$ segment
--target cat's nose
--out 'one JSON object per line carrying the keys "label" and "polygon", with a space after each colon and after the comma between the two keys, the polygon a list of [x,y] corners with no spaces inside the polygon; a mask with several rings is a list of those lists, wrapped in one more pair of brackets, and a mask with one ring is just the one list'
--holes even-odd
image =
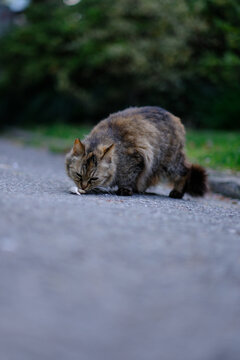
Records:
{"label": "cat's nose", "polygon": [[84,190],[87,188],[88,184],[86,183],[82,183],[81,189],[82,188]]}

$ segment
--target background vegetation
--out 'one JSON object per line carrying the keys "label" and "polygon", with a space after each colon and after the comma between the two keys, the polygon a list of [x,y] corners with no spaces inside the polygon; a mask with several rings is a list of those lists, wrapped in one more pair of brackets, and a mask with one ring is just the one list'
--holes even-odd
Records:
{"label": "background vegetation", "polygon": [[[235,131],[187,129],[186,140],[186,148],[187,156],[191,162],[200,164],[205,167],[217,170],[228,170],[232,173],[240,174],[240,131]],[[21,129],[15,128],[5,134],[9,138],[22,144],[39,147],[43,147],[57,153],[67,153],[71,148],[73,144],[73,140],[77,137],[83,139],[90,132],[92,127],[89,125],[75,125],[63,123],[55,123],[53,124],[47,124],[33,125],[28,129]]]}
{"label": "background vegetation", "polygon": [[0,108],[2,124],[33,125],[64,122],[79,124],[94,123],[112,112],[128,106],[149,105],[159,105],[182,117],[185,122],[196,127],[223,129],[240,129],[240,95],[240,2],[236,0],[179,0],[174,2],[170,0],[102,0],[83,0],[74,6],[67,6],[61,0],[40,1],[34,0],[21,16],[21,24],[15,24],[0,40]]}

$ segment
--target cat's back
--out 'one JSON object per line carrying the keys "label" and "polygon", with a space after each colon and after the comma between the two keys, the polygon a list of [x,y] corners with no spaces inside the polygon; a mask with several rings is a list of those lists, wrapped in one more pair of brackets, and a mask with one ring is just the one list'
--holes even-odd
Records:
{"label": "cat's back", "polygon": [[159,142],[160,138],[164,138],[166,140],[171,137],[179,137],[184,138],[184,129],[179,118],[178,118],[163,108],[155,106],[147,106],[143,107],[131,107],[121,111],[111,114],[104,120],[97,124],[90,134],[89,138],[96,143],[106,141],[110,138],[116,141],[138,143],[143,141],[144,139],[154,143]]}
{"label": "cat's back", "polygon": [[109,115],[109,117],[105,120],[111,124],[123,124],[124,126],[137,124],[140,122],[152,123],[157,125],[158,123],[162,121],[166,121],[169,113],[164,109],[160,107],[154,106],[147,106],[143,107],[131,107],[126,109]]}
{"label": "cat's back", "polygon": [[144,107],[132,107],[124,110],[110,115],[106,120],[106,126],[110,127],[113,131],[115,133],[119,135],[131,135],[150,138],[155,139],[163,138],[176,137],[183,139],[185,135],[184,128],[179,118],[175,116],[166,110],[160,107],[154,106],[146,106]]}
{"label": "cat's back", "polygon": [[131,107],[126,109],[109,115],[107,119],[103,120],[104,125],[109,127],[118,129],[123,127],[125,131],[130,130],[128,131],[134,130],[132,131],[142,130],[141,132],[152,128],[163,131],[169,129],[169,128],[182,130],[183,126],[179,118],[175,116],[168,111],[160,107],[154,106],[147,106],[143,107]]}

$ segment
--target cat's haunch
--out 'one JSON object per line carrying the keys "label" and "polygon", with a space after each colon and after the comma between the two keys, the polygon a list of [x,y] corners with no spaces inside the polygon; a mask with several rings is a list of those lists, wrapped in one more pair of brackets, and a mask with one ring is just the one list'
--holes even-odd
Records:
{"label": "cat's haunch", "polygon": [[72,149],[66,156],[66,169],[69,176],[74,182],[81,193],[100,187],[113,187],[118,186],[118,195],[131,195],[135,193],[144,193],[148,187],[158,184],[162,176],[167,178],[175,185],[169,196],[175,198],[182,198],[185,192],[195,196],[203,196],[207,190],[207,178],[205,170],[201,166],[189,164],[184,153],[185,133],[184,127],[179,119],[169,112],[159,107],[149,107],[131,108],[112,114],[106,119],[98,123],[83,141],[76,139]]}

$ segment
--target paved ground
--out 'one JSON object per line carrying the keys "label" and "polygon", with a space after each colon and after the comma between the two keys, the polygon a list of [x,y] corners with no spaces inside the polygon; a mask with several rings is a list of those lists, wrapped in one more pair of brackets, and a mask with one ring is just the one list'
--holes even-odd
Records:
{"label": "paved ground", "polygon": [[[201,200],[192,199],[176,200],[158,194],[125,198],[112,195],[90,195],[76,196],[68,193],[70,183],[64,173],[63,158],[44,151],[17,146],[0,139],[0,347],[0,360],[192,360],[240,360],[240,202],[209,195]],[[166,193],[165,189],[158,188],[161,192]]]}

